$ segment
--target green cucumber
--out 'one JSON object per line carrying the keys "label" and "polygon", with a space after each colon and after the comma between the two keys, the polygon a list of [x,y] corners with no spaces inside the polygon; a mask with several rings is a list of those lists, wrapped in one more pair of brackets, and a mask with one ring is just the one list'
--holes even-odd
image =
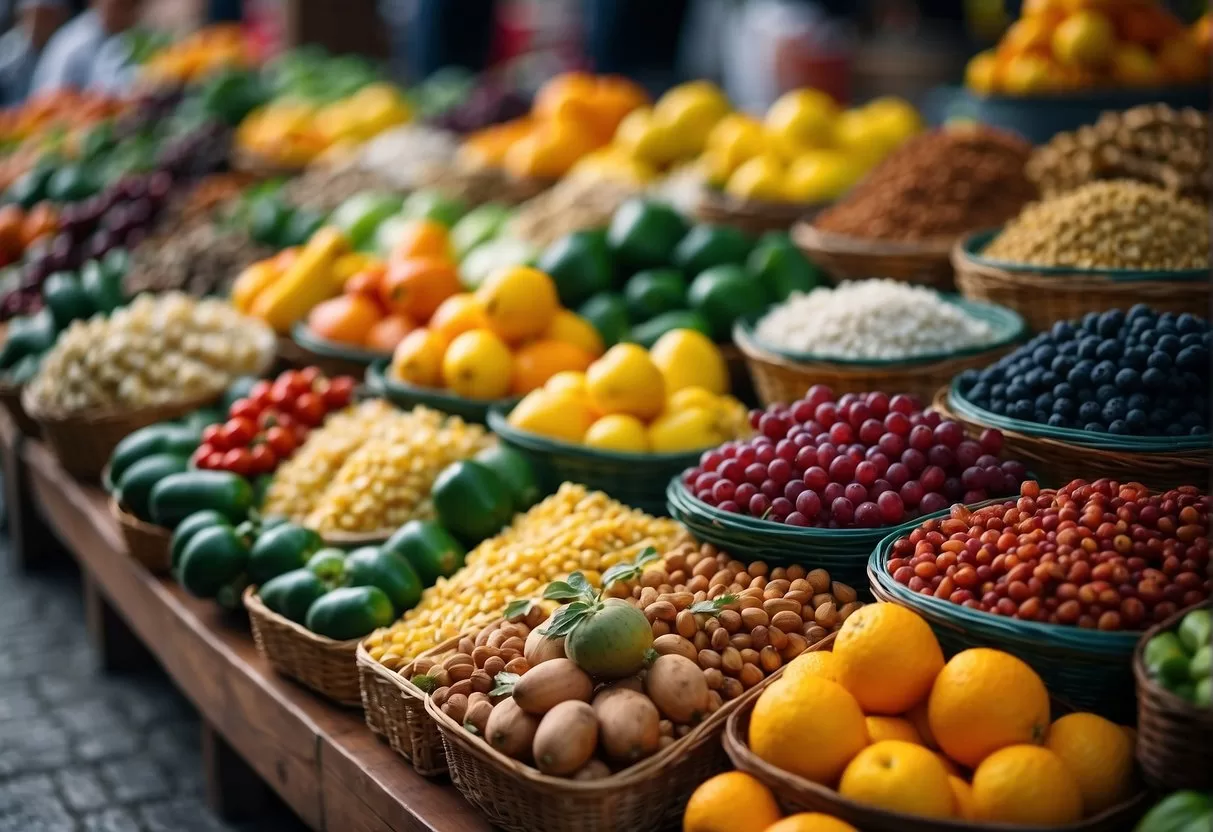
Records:
{"label": "green cucumber", "polygon": [[151,493],[155,486],[168,476],[182,473],[188,469],[188,459],[184,456],[171,453],[160,453],[140,459],[125,470],[116,484],[115,496],[121,506],[141,520],[147,521],[151,519],[149,502]]}
{"label": "green cucumber", "polygon": [[216,510],[233,523],[243,522],[253,505],[253,488],[247,480],[229,472],[204,470],[194,470],[168,476],[155,485],[150,496],[150,512],[153,520],[160,525],[173,528],[192,513],[206,509]]}

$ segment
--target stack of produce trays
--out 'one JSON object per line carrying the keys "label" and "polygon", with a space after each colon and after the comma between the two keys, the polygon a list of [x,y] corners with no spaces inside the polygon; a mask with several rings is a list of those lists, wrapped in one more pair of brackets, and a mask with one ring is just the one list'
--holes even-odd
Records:
{"label": "stack of produce trays", "polygon": [[973,429],[992,427],[1002,430],[1011,451],[1028,462],[1048,484],[1063,483],[1078,477],[1103,476],[1142,482],[1158,489],[1206,480],[1211,457],[1208,423],[1209,350],[1213,340],[1207,321],[1192,314],[1160,313],[1141,304],[1126,311],[1090,312],[1080,320],[1062,321],[985,369],[964,371],[937,398],[936,404]]}

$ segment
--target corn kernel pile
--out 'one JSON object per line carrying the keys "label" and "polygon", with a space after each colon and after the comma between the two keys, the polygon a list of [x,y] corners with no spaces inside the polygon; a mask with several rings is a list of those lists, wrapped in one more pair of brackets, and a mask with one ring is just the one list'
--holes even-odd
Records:
{"label": "corn kernel pile", "polygon": [[296,454],[278,469],[266,495],[264,514],[285,516],[320,532],[367,533],[396,528],[409,520],[433,518],[430,490],[437,475],[452,462],[470,457],[491,443],[491,436],[481,427],[423,407],[401,412],[381,400],[370,400],[331,417],[324,427],[312,432]]}
{"label": "corn kernel pile", "polygon": [[390,669],[399,670],[420,653],[472,626],[484,625],[499,615],[511,600],[536,596],[547,583],[580,569],[595,586],[600,582],[602,570],[621,562],[630,562],[648,545],[665,552],[688,538],[677,522],[667,518],[655,518],[577,484],[565,483],[557,493],[516,517],[512,525],[493,538],[485,541],[467,556],[465,568],[424,591],[421,602],[390,628],[374,632],[364,643],[371,656]]}

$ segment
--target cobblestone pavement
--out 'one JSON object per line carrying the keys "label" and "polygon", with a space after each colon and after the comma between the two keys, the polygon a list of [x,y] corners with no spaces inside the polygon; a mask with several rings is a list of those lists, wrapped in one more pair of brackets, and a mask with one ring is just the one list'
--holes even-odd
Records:
{"label": "cobblestone pavement", "polygon": [[212,814],[204,803],[198,716],[163,674],[103,675],[87,640],[78,574],[68,568],[28,575],[19,574],[10,563],[7,537],[0,537],[0,832],[291,832],[304,828],[294,819],[280,817],[234,826],[223,823]]}

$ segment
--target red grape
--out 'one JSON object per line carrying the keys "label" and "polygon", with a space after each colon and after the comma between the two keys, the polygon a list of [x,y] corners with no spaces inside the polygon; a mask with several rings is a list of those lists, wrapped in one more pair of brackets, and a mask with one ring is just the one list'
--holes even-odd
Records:
{"label": "red grape", "polygon": [[717,473],[723,478],[729,479],[735,483],[740,483],[744,481],[744,467],[741,462],[735,459],[728,459],[717,469]]}
{"label": "red grape", "polygon": [[767,477],[768,473],[767,466],[758,462],[753,462],[745,468],[745,477],[747,481],[757,486],[761,484]]}
{"label": "red grape", "polygon": [[854,507],[851,501],[843,497],[839,497],[832,502],[830,508],[831,518],[841,526],[849,525],[854,520]]}
{"label": "red grape", "polygon": [[801,469],[806,470],[816,465],[818,458],[818,453],[816,448],[808,447],[803,447],[798,450],[794,460],[795,465]]}
{"label": "red grape", "polygon": [[798,447],[792,439],[782,439],[777,442],[775,446],[775,452],[776,456],[789,462],[794,460],[798,451]]}
{"label": "red grape", "polygon": [[845,483],[850,482],[854,475],[857,463],[848,456],[844,455],[840,455],[832,460],[828,468],[829,475],[834,482]]}
{"label": "red grape", "polygon": [[785,484],[782,495],[794,503],[800,494],[809,489],[802,480],[796,479],[792,479]]}
{"label": "red grape", "polygon": [[855,468],[854,475],[856,482],[866,487],[874,483],[878,476],[879,472],[876,465],[869,461],[865,461],[859,463]]}
{"label": "red grape", "polygon": [[802,399],[794,403],[791,409],[791,415],[794,421],[801,424],[808,422],[813,416],[817,405],[806,399]]}
{"label": "red grape", "polygon": [[815,405],[834,400],[835,396],[831,388],[826,385],[820,384],[815,384],[810,387],[806,394],[806,401]]}
{"label": "red grape", "polygon": [[783,497],[777,497],[771,501],[771,513],[780,518],[784,518],[794,510],[794,506],[790,501]]}
{"label": "red grape", "polygon": [[851,405],[848,417],[848,422],[857,430],[861,427],[863,423],[872,417],[871,411],[866,404],[861,401]]}
{"label": "red grape", "polygon": [[744,482],[737,485],[734,498],[740,505],[748,505],[752,497],[759,493],[756,486],[748,482]]}
{"label": "red grape", "polygon": [[911,448],[925,453],[934,443],[934,437],[932,429],[924,425],[918,425],[912,429],[909,435],[909,444]]}
{"label": "red grape", "polygon": [[847,423],[839,421],[833,424],[829,430],[829,437],[832,442],[837,445],[849,444],[855,440],[855,434],[853,428]]}
{"label": "red grape", "polygon": [[1001,452],[1003,445],[1003,436],[1000,431],[993,429],[984,429],[980,435],[979,442],[983,450],[991,454],[997,454]]}
{"label": "red grape", "polygon": [[843,497],[845,489],[843,484],[835,482],[830,482],[822,491],[822,495],[823,504],[831,504],[837,499]]}
{"label": "red grape", "polygon": [[[922,486],[928,493],[937,491],[942,488],[946,479],[946,472],[941,468],[937,466],[928,466],[920,475],[919,480]],[[748,475],[749,469],[746,470]]]}
{"label": "red grape", "polygon": [[866,501],[859,504],[855,509],[854,518],[856,525],[862,527],[873,528],[881,525],[882,521],[881,513],[876,503],[870,501]]}
{"label": "red grape", "polygon": [[900,412],[892,411],[885,417],[884,422],[885,428],[890,432],[902,437],[908,437],[912,426],[909,417]]}
{"label": "red grape", "polygon": [[797,511],[793,511],[785,517],[784,522],[787,525],[799,527],[807,527],[809,523],[808,519],[803,515]]}
{"label": "red grape", "polygon": [[815,420],[827,429],[837,422],[838,418],[838,407],[829,401],[818,406],[814,415]]}
{"label": "red grape", "polygon": [[819,491],[825,487],[829,482],[829,476],[826,470],[819,466],[815,465],[808,468],[804,473],[803,480],[807,487],[815,491]]}
{"label": "red grape", "polygon": [[806,490],[800,493],[795,499],[795,507],[797,512],[809,519],[816,518],[821,511],[822,505],[820,498],[814,491]]}
{"label": "red grape", "polygon": [[865,401],[873,416],[878,419],[883,419],[889,411],[890,399],[887,394],[879,391],[868,393]]}
{"label": "red grape", "polygon": [[879,495],[876,502],[885,523],[890,525],[898,523],[904,518],[905,510],[901,497],[893,491],[885,491]]}
{"label": "red grape", "polygon": [[906,448],[906,444],[903,437],[890,431],[882,434],[878,441],[878,446],[882,452],[891,458],[899,458]]}
{"label": "red grape", "polygon": [[916,480],[909,480],[900,487],[899,494],[905,506],[910,507],[915,507],[919,505],[924,495],[924,490],[922,485]]}
{"label": "red grape", "polygon": [[710,450],[701,455],[700,462],[701,467],[707,471],[716,471],[724,459],[723,454],[718,450]]}
{"label": "red grape", "polygon": [[940,423],[934,430],[934,437],[937,442],[951,448],[957,447],[964,438],[963,428],[956,422],[949,420]]}
{"label": "red grape", "polygon": [[893,488],[899,488],[910,479],[911,473],[905,464],[898,462],[890,465],[885,473],[885,477]]}
{"label": "red grape", "polygon": [[774,460],[776,456],[775,450],[773,444],[763,444],[756,447],[755,457],[757,462],[763,464],[768,464]]}
{"label": "red grape", "polygon": [[927,462],[925,454],[915,448],[910,448],[903,452],[900,460],[909,470],[912,474],[916,474],[922,471],[926,466]]}
{"label": "red grape", "polygon": [[949,504],[947,498],[936,492],[925,494],[919,504],[920,510],[925,514],[931,513],[945,509]]}
{"label": "red grape", "polygon": [[712,486],[712,495],[718,502],[732,499],[734,497],[737,485],[729,480],[721,479]]}
{"label": "red grape", "polygon": [[889,408],[891,412],[896,412],[908,415],[918,409],[914,406],[914,401],[909,395],[899,394],[892,397],[889,404]]}
{"label": "red grape", "polygon": [[852,482],[844,487],[843,496],[857,506],[868,499],[868,492],[864,485],[857,482]]}
{"label": "red grape", "polygon": [[880,440],[885,431],[883,423],[877,419],[869,418],[860,425],[859,432],[859,440],[867,445],[876,445]]}
{"label": "red grape", "polygon": [[749,512],[752,516],[760,518],[764,517],[770,508],[770,500],[764,494],[755,494],[750,499],[748,503]]}

